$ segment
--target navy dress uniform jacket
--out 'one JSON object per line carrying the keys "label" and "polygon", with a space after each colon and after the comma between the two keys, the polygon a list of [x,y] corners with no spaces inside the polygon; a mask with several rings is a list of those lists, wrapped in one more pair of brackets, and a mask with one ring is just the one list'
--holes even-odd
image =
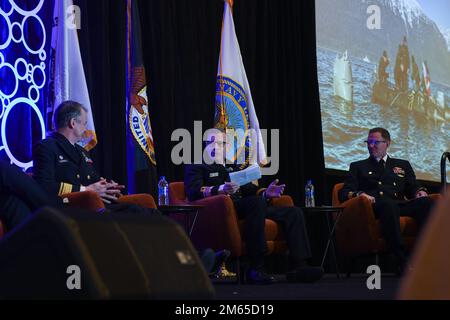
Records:
{"label": "navy dress uniform jacket", "polygon": [[50,134],[47,138],[39,142],[34,146],[33,151],[34,168],[33,169],[35,180],[50,194],[54,194],[59,195],[67,193],[80,191],[81,185],[87,186],[100,180],[100,176],[94,167],[88,152],[82,147],[77,144],[73,145],[61,134],[55,132]]}
{"label": "navy dress uniform jacket", "polygon": [[349,175],[339,193],[339,200],[342,202],[357,196],[357,192],[363,192],[376,198],[385,197],[393,200],[402,201],[414,198],[415,194],[421,189],[417,183],[415,174],[409,162],[405,160],[388,157],[384,169],[374,158],[370,157],[367,159],[355,162],[350,164]]}
{"label": "navy dress uniform jacket", "polygon": [[[186,165],[185,170],[185,178],[184,182],[186,194],[190,202],[192,201],[204,198],[203,191],[203,187],[213,187],[213,195],[216,194],[220,185],[230,180],[229,173],[232,169],[219,164],[193,164],[191,165]],[[232,199],[236,200],[242,197],[252,195],[256,195],[259,190],[258,186],[257,186],[252,183],[248,183],[248,184],[241,186],[239,190],[236,194],[231,195]]]}

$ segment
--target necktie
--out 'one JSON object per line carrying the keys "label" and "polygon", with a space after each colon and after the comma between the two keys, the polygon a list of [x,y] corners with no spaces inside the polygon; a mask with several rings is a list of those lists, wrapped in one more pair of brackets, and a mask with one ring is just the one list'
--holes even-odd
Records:
{"label": "necktie", "polygon": [[382,158],[379,162],[379,169],[381,173],[383,173],[385,168],[385,162]]}

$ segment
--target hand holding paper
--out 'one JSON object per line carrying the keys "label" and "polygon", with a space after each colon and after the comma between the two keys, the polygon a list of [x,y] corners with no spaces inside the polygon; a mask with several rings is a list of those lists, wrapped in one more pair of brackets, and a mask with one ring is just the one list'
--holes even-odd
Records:
{"label": "hand holding paper", "polygon": [[258,164],[254,164],[243,170],[237,172],[233,172],[229,174],[231,182],[233,182],[241,186],[261,178],[261,172],[260,168]]}
{"label": "hand holding paper", "polygon": [[219,189],[219,193],[229,194],[233,194],[236,193],[239,188],[239,185],[233,182],[227,182],[224,184],[220,185]]}

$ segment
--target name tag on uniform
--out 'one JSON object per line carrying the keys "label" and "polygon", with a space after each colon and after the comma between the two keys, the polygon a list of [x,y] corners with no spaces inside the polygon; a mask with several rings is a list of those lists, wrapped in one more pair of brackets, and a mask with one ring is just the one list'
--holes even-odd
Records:
{"label": "name tag on uniform", "polygon": [[219,175],[219,173],[217,172],[212,172],[214,173],[210,173],[209,176],[210,178],[214,177],[218,177]]}

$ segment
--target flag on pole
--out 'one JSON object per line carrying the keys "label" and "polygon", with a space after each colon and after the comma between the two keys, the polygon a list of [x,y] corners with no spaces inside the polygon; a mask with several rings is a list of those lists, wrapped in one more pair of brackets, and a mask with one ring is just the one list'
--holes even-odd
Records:
{"label": "flag on pole", "polygon": [[89,96],[78,40],[77,29],[81,28],[80,23],[80,15],[79,8],[73,5],[73,0],[55,0],[54,5],[51,43],[50,58],[50,79],[49,83],[50,89],[49,101],[46,111],[48,128],[52,129],[52,118],[54,110],[61,102],[68,100],[73,100],[83,105],[88,110],[88,117],[87,128],[84,138],[79,144],[83,146],[86,150],[92,149],[97,143],[92,111]]}
{"label": "flag on pole", "polygon": [[148,106],[147,89],[145,70],[142,53],[141,30],[137,2],[134,0],[127,0],[127,97],[126,110],[127,132],[127,161],[128,183],[129,192],[134,193],[149,193],[156,197],[156,187],[157,183],[155,151]]}
{"label": "flag on pole", "polygon": [[255,163],[264,164],[267,162],[265,148],[253,102],[250,89],[243,62],[238,41],[236,36],[232,12],[233,0],[225,0],[221,38],[221,44],[218,67],[218,73],[216,83],[215,122],[215,128],[227,129],[227,139],[229,139],[228,135],[229,129],[234,131],[234,148],[228,148],[226,155],[227,161],[232,161],[242,169]]}

